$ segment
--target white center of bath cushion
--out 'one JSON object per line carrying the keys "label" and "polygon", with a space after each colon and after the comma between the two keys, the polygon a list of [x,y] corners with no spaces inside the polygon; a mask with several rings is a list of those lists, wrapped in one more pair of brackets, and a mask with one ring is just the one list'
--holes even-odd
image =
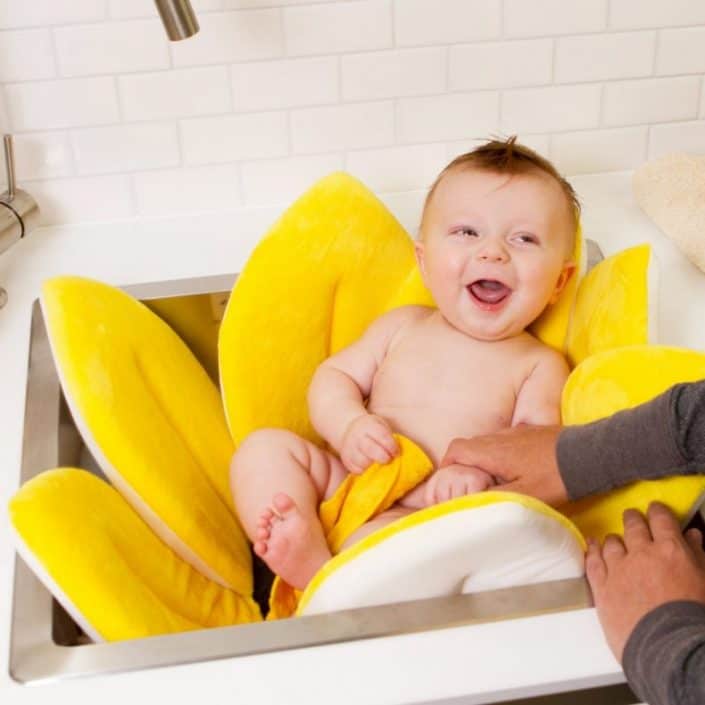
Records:
{"label": "white center of bath cushion", "polygon": [[577,529],[564,517],[536,500],[520,497],[518,501],[501,499],[502,493],[492,492],[481,495],[500,495],[499,501],[475,507],[469,506],[477,495],[457,499],[410,515],[379,531],[335,557],[317,574],[302,596],[298,613],[307,615],[374,605],[496,589],[546,581],[579,577],[584,574],[584,544]]}

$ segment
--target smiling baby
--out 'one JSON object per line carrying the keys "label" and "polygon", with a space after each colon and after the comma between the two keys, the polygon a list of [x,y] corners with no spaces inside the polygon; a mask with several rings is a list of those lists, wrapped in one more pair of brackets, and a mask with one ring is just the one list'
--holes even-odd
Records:
{"label": "smiling baby", "polygon": [[361,338],[323,362],[315,371],[308,393],[309,414],[314,428],[329,443],[328,451],[284,429],[262,429],[247,436],[232,460],[231,480],[238,513],[255,551],[273,571],[293,587],[302,589],[331,555],[317,515],[319,503],[331,496],[349,473],[360,474],[373,463],[387,463],[400,452],[392,433],[404,434],[424,450],[436,468],[429,478],[392,507],[363,526],[346,541],[346,547],[374,530],[420,508],[493,486],[494,479],[479,469],[460,466],[437,467],[451,439],[489,433],[518,424],[555,424],[560,422],[560,395],[570,369],[562,355],[534,338],[526,329],[556,299],[576,269],[571,259],[580,208],[572,188],[547,161],[511,138],[505,141],[493,140],[455,159],[439,175],[427,195],[415,250],[422,276],[438,307],[406,306],[391,310],[373,322]]}

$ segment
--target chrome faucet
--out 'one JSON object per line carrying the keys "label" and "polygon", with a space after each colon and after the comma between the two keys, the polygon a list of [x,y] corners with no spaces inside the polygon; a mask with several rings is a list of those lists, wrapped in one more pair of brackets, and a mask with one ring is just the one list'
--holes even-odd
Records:
{"label": "chrome faucet", "polygon": [[189,0],[155,0],[158,11],[161,18],[170,41],[179,41],[190,37],[199,31],[199,25]]}
{"label": "chrome faucet", "polygon": [[[3,137],[8,189],[0,195],[0,254],[35,228],[39,221],[39,208],[33,197],[24,190],[16,188],[14,157],[12,135],[6,133]],[[0,286],[0,309],[7,303],[7,292]]]}

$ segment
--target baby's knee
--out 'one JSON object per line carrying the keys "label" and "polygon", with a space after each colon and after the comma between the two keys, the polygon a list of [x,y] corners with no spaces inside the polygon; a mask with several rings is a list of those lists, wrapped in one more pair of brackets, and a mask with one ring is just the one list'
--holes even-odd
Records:
{"label": "baby's knee", "polygon": [[299,443],[301,439],[295,434],[287,430],[266,428],[254,431],[244,438],[232,458],[230,470],[232,480],[251,469],[261,470],[262,463],[271,462],[280,452],[285,452],[293,446]]}

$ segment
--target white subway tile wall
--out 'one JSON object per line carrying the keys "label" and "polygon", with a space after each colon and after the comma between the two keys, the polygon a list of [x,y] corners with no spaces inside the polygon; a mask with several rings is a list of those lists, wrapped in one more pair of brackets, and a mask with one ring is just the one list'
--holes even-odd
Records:
{"label": "white subway tile wall", "polygon": [[658,158],[666,154],[676,152],[698,154],[705,155],[705,120],[689,122],[670,123],[652,126],[651,131],[648,158],[653,159]]}
{"label": "white subway tile wall", "polygon": [[656,72],[660,75],[668,75],[694,73],[705,73],[705,27],[665,30],[660,34],[659,50],[657,58]]}
{"label": "white subway tile wall", "polygon": [[80,175],[137,171],[142,169],[172,167],[179,163],[178,139],[176,126],[170,123],[140,123],[140,124],[90,128],[71,131],[71,139],[77,171]]}
{"label": "white subway tile wall", "polygon": [[558,134],[553,137],[556,153],[554,164],[561,172],[574,174],[604,171],[634,169],[644,162],[644,154],[647,146],[648,130],[646,126],[584,131]]}
{"label": "white subway tile wall", "polygon": [[344,161],[342,153],[329,154],[247,162],[242,165],[242,175],[244,194],[244,201],[247,205],[264,206],[272,204],[289,204],[301,194],[302,183],[310,184],[329,173],[343,169]]}
{"label": "white subway tile wall", "polygon": [[503,89],[524,86],[536,86],[551,83],[553,68],[554,41],[550,39],[532,39],[501,42],[488,42],[469,45],[457,45],[449,47],[449,61],[448,78],[450,91],[461,91],[491,89]]}
{"label": "white subway tile wall", "polygon": [[114,77],[103,77],[35,82],[9,83],[4,86],[10,125],[4,126],[2,130],[18,133],[34,130],[45,130],[105,124],[116,124],[120,122],[117,92]]}
{"label": "white subway tile wall", "polygon": [[666,2],[662,0],[611,0],[610,5],[609,23],[610,27],[626,29],[652,27],[687,26],[695,24],[705,24],[705,4],[699,0],[670,0]]}
{"label": "white subway tile wall", "polygon": [[215,211],[232,208],[241,204],[239,167],[234,164],[225,164],[200,167],[149,171],[142,172],[135,176],[137,211],[141,216],[164,216]]}
{"label": "white subway tile wall", "polygon": [[0,33],[0,81],[5,82],[54,78],[57,72],[53,49],[51,32],[47,29],[29,29]]}
{"label": "white subway tile wall", "polygon": [[556,36],[590,32],[602,32],[606,27],[608,0],[529,0],[504,0],[504,33],[506,37]]}
{"label": "white subway tile wall", "polygon": [[311,0],[192,0],[202,31],[191,39],[170,44],[150,0],[0,0],[0,128],[15,135],[18,178],[39,199],[44,223],[65,223],[225,211],[286,205],[324,174],[343,168],[370,185],[412,231],[418,214],[418,197],[449,159],[491,136],[512,134],[550,159],[567,175],[630,169],[674,150],[705,155],[705,4],[704,0]]}
{"label": "white subway tile wall", "polygon": [[432,44],[446,44],[485,39],[494,39],[500,36],[501,18],[501,0],[394,0],[396,42],[401,46]]}
{"label": "white subway tile wall", "polygon": [[548,132],[593,128],[597,128],[599,124],[601,86],[597,84],[583,84],[571,86],[554,86],[526,89],[508,90],[503,93],[501,109],[501,124],[503,131],[511,133],[550,131]]}
{"label": "white subway tile wall", "polygon": [[[196,65],[215,64],[281,57],[284,53],[284,41],[280,9],[265,9],[236,12],[203,14],[199,18],[200,31],[189,39],[176,42],[170,45],[174,66],[181,67]],[[166,36],[163,30],[160,43],[166,43]]]}
{"label": "white subway tile wall", "polygon": [[180,123],[184,164],[191,165],[213,163],[222,163],[247,159],[285,156],[289,150],[287,115],[283,112],[266,112],[182,120]]}
{"label": "white subway tile wall", "polygon": [[287,54],[291,56],[331,54],[387,48],[392,47],[392,20],[390,0],[357,0],[353,2],[343,2],[287,8],[283,9]]}
{"label": "white subway tile wall", "polygon": [[499,120],[499,92],[485,91],[471,94],[450,94],[438,96],[400,99],[397,105],[397,137],[400,142],[407,143],[443,140],[455,140],[480,136],[496,131]]}
{"label": "white subway tile wall", "polygon": [[394,105],[392,101],[361,103],[295,110],[291,112],[291,120],[292,152],[298,154],[383,146],[394,143]]}
{"label": "white subway tile wall", "polygon": [[339,66],[336,57],[314,57],[262,62],[245,63],[233,65],[231,70],[234,111],[248,111],[278,109],[337,103],[339,92]]}
{"label": "white subway tile wall", "polygon": [[229,70],[224,66],[213,66],[120,76],[118,80],[118,89],[124,120],[128,123],[143,121],[228,113],[231,109],[231,96]]}
{"label": "white subway tile wall", "polygon": [[652,123],[691,120],[697,116],[699,94],[702,82],[696,77],[662,78],[615,82],[605,85],[603,104],[604,125],[633,125],[645,122]]}
{"label": "white subway tile wall", "polygon": [[343,56],[341,61],[342,75],[342,101],[368,100],[394,97],[435,94],[444,93],[446,88],[447,64],[447,51],[443,48],[422,48],[372,52]]}
{"label": "white subway tile wall", "polygon": [[169,50],[161,40],[163,30],[160,20],[139,20],[106,25],[98,24],[54,29],[54,38],[60,75],[67,77],[127,73],[169,68]]}
{"label": "white subway tile wall", "polygon": [[653,69],[656,44],[656,32],[619,33],[562,37],[556,41],[555,68],[555,79],[557,83],[572,83],[624,78],[650,76]]}

